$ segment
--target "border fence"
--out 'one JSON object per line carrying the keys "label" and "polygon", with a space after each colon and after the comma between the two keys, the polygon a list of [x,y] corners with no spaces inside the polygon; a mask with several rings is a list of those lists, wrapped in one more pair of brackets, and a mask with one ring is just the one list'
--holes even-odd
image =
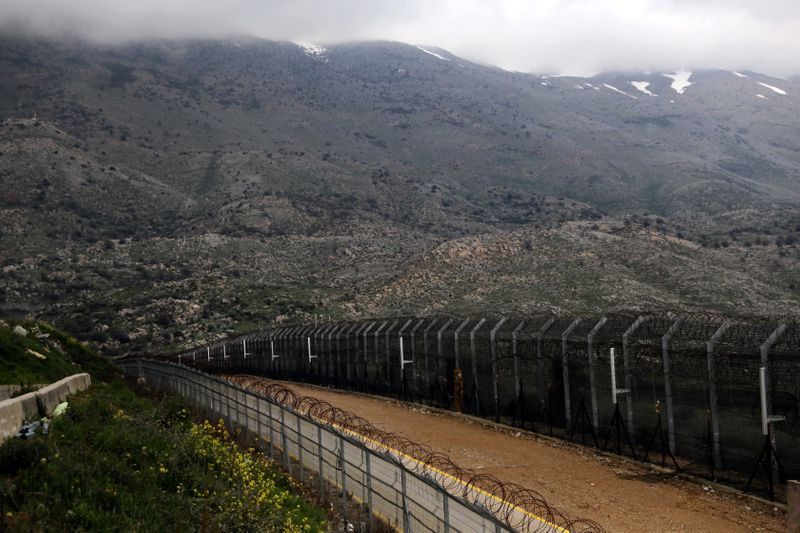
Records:
{"label": "border fence", "polygon": [[739,320],[711,314],[644,313],[618,312],[602,316],[450,317],[399,317],[335,323],[289,325],[270,328],[170,356],[176,361],[218,372],[243,372],[397,397],[464,412],[499,422],[560,436],[695,474],[766,493],[772,498],[783,479],[800,477],[800,323],[787,319]]}
{"label": "border fence", "polygon": [[321,494],[325,492],[323,484],[333,485],[341,496],[342,510],[346,520],[348,496],[367,505],[371,529],[374,515],[404,532],[499,532],[503,531],[599,533],[604,531],[598,524],[586,519],[570,520],[566,515],[551,507],[535,492],[499,481],[493,477],[460,469],[445,456],[396,435],[381,431],[365,420],[315,398],[298,396],[283,385],[241,376],[222,379],[175,363],[142,359],[126,359],[118,362],[128,376],[142,378],[151,386],[182,394],[193,405],[222,417],[232,426],[242,428],[268,443],[270,457],[283,462],[290,472],[301,480],[311,471],[319,481]]}

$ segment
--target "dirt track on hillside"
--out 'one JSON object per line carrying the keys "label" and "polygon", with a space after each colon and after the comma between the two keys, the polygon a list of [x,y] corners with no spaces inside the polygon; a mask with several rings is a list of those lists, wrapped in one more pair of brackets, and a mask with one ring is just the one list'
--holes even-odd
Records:
{"label": "dirt track on hillside", "polygon": [[576,445],[514,430],[493,428],[472,419],[391,400],[285,382],[297,393],[318,398],[370,420],[376,427],[396,433],[446,453],[459,465],[479,473],[490,473],[505,481],[514,482],[539,492],[554,506],[564,509],[573,517],[591,518],[611,532],[715,532],[786,531],[785,514],[768,506],[740,496],[716,491],[712,488],[662,475],[650,469]]}

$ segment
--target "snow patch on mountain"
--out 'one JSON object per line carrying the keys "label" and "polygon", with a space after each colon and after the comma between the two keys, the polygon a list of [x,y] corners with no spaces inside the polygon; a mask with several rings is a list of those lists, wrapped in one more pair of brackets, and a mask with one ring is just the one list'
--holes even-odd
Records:
{"label": "snow patch on mountain", "polygon": [[759,98],[766,99],[766,98],[767,97],[762,94],[757,94],[755,95]]}
{"label": "snow patch on mountain", "polygon": [[631,81],[630,84],[639,91],[651,96],[657,96],[646,88],[651,84],[645,81]]}
{"label": "snow patch on mountain", "polygon": [[731,72],[731,73],[740,78],[748,78],[748,76],[744,74],[738,72],[732,71]]}
{"label": "snow patch on mountain", "polygon": [[692,71],[683,70],[679,70],[674,73],[670,74],[663,73],[663,76],[667,77],[673,80],[671,84],[671,88],[679,94],[683,94],[686,89],[694,83],[689,81],[692,74]]}
{"label": "snow patch on mountain", "polygon": [[615,87],[605,83],[603,83],[603,86],[607,88],[623,95],[634,99],[638,99],[638,97],[629,94],[623,91],[622,91]]}
{"label": "snow patch on mountain", "polygon": [[441,60],[447,61],[451,61],[451,59],[445,57],[432,51],[430,51],[420,46],[416,46],[418,49]]}
{"label": "snow patch on mountain", "polygon": [[787,92],[777,87],[761,82],[756,82],[760,85],[771,90],[776,93],[782,95],[787,95]]}
{"label": "snow patch on mountain", "polygon": [[295,41],[294,44],[295,44],[304,50],[305,53],[311,57],[318,59],[322,59],[328,53],[328,49],[322,46],[311,43],[300,41]]}

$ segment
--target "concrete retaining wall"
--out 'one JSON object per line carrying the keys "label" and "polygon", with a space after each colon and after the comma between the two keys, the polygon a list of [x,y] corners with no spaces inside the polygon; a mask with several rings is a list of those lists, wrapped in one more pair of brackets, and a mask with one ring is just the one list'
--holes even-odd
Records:
{"label": "concrete retaining wall", "polygon": [[47,415],[51,414],[57,405],[65,400],[69,395],[87,389],[91,383],[90,374],[83,373],[67,377],[54,383],[43,387],[36,391],[18,397],[0,401],[0,441],[15,434],[24,423],[39,417],[37,402],[37,396],[46,410]]}

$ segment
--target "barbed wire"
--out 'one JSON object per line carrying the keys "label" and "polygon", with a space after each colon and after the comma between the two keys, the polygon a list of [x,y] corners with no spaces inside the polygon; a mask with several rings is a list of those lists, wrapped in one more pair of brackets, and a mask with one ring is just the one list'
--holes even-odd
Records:
{"label": "barbed wire", "polygon": [[[667,310],[639,312],[626,310],[616,310],[603,315],[549,315],[545,314],[523,315],[509,315],[497,338],[501,342],[509,340],[513,329],[524,321],[524,326],[517,334],[518,343],[531,343],[540,335],[543,340],[561,340],[561,336],[577,318],[580,322],[566,339],[571,343],[583,342],[590,331],[604,318],[606,322],[596,331],[595,340],[599,343],[619,343],[623,334],[636,323],[630,335],[631,339],[656,342],[669,332],[672,343],[706,343],[722,328],[722,334],[715,339],[716,344],[730,349],[752,351],[766,341],[780,325],[786,326],[773,345],[778,350],[800,351],[800,318],[796,316],[752,317],[728,317],[714,312],[688,312],[684,310]],[[467,324],[460,332],[460,340],[468,342],[471,329],[479,322],[479,318],[444,316],[403,317],[372,318],[334,323],[320,323],[318,328],[329,326],[335,331],[334,342],[343,339],[356,339],[357,346],[363,341],[360,326],[375,324],[369,332],[367,342],[373,342],[379,325],[385,322],[426,321],[435,322],[435,327],[427,333],[435,341],[437,334],[442,331],[445,342],[452,342],[454,333],[466,320]],[[194,347],[195,351],[210,346],[212,350],[219,349],[224,345],[251,336],[253,341],[272,338],[279,332],[312,328],[313,324],[292,324],[279,326]],[[494,318],[476,333],[478,339],[485,339],[498,319]],[[400,327],[395,327],[390,334],[398,335]],[[193,350],[186,350],[181,355],[190,355]],[[422,337],[422,327],[415,334]],[[408,328],[403,334],[410,334]],[[539,330],[546,325],[544,331]]]}
{"label": "barbed wire", "polygon": [[443,489],[479,508],[484,508],[513,530],[528,533],[551,531],[553,526],[575,533],[604,533],[605,529],[594,521],[586,518],[572,518],[565,512],[553,506],[538,492],[515,483],[505,482],[491,474],[477,473],[459,466],[448,455],[395,433],[380,429],[364,418],[334,406],[327,401],[308,396],[301,396],[285,385],[260,378],[238,375],[223,376],[229,381],[306,415],[348,436],[357,436],[362,443],[374,451],[384,454],[388,452],[398,460],[402,466],[432,480]]}

